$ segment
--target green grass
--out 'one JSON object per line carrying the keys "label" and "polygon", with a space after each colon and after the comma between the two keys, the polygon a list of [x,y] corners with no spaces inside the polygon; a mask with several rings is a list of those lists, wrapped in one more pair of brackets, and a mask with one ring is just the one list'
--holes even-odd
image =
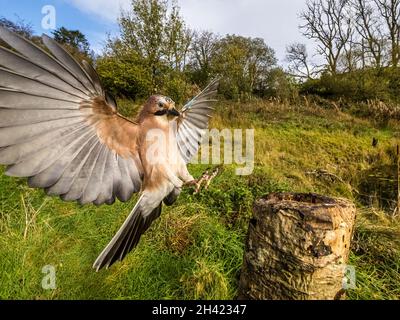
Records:
{"label": "green grass", "polygon": [[[81,206],[45,196],[44,191],[28,189],[25,181],[0,175],[0,299],[233,299],[236,295],[248,222],[255,199],[270,192],[283,191],[316,192],[334,196],[343,196],[355,201],[359,206],[357,225],[350,261],[357,271],[357,288],[348,292],[349,299],[398,299],[400,295],[400,224],[386,213],[372,208],[365,208],[358,201],[357,189],[361,172],[379,164],[385,165],[393,162],[392,149],[397,141],[394,127],[378,128],[372,122],[335,111],[311,106],[307,107],[258,101],[245,104],[226,102],[219,105],[211,127],[221,128],[254,128],[256,140],[255,170],[252,175],[245,177],[235,176],[235,166],[225,166],[223,172],[212,183],[208,190],[194,196],[186,189],[174,207],[165,207],[162,216],[143,237],[137,249],[122,262],[96,274],[91,267],[96,257],[112,237],[134,205],[135,198],[128,203],[117,203],[110,207]],[[42,290],[42,268],[47,265],[56,267],[56,290]],[[199,176],[208,166],[191,164],[190,169],[194,176]],[[122,101],[123,111],[132,116],[134,108],[130,102]],[[324,170],[332,175],[315,175],[316,170]],[[376,148],[371,145],[373,136],[380,141]]]}

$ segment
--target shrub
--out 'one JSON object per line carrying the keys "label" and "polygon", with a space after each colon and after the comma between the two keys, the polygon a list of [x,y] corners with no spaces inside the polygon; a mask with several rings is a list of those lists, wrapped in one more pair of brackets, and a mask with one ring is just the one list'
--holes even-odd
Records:
{"label": "shrub", "polygon": [[105,88],[112,94],[116,96],[122,96],[134,99],[147,97],[152,91],[152,87],[150,75],[147,69],[142,62],[139,56],[131,53],[129,56],[123,57],[112,57],[106,56],[98,59],[96,65],[98,73]]}
{"label": "shrub", "polygon": [[309,80],[302,84],[300,92],[303,94],[312,94],[327,98],[335,99],[342,98],[347,98],[353,101],[364,101],[378,99],[382,101],[391,101],[400,102],[400,68],[383,68],[381,69],[364,69],[342,74],[333,75],[325,73],[318,79]]}

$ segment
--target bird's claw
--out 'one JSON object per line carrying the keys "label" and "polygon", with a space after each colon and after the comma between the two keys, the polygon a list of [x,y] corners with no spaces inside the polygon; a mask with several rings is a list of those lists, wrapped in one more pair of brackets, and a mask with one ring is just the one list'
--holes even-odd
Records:
{"label": "bird's claw", "polygon": [[195,187],[195,191],[194,194],[198,194],[203,186],[204,189],[207,190],[211,182],[218,174],[220,170],[220,168],[216,168],[212,173],[209,173],[209,170],[205,171],[202,176],[198,179],[190,181],[191,182],[186,183],[187,186],[193,186]]}

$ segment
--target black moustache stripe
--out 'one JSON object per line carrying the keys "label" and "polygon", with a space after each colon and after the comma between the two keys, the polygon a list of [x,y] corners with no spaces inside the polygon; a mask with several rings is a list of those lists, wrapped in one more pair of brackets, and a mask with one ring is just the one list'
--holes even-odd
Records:
{"label": "black moustache stripe", "polygon": [[159,116],[163,116],[167,114],[173,116],[178,116],[181,114],[176,110],[174,109],[170,110],[164,109],[166,110],[161,110],[154,113],[154,115]]}
{"label": "black moustache stripe", "polygon": [[167,114],[168,112],[168,110],[164,109],[166,110],[161,110],[154,113],[154,115],[158,116],[162,116]]}

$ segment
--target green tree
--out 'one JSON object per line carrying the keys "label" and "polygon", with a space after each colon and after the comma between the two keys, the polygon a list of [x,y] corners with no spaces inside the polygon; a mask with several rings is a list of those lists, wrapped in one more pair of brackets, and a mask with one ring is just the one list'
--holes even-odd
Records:
{"label": "green tree", "polygon": [[134,51],[129,54],[121,55],[117,57],[104,55],[104,56],[97,59],[96,64],[97,71],[101,79],[103,84],[112,95],[116,96],[122,96],[134,99],[139,99],[147,97],[152,93],[151,86],[151,78],[149,73],[143,62],[143,59]]}
{"label": "green tree", "polygon": [[295,79],[291,76],[286,73],[281,67],[274,67],[268,74],[266,78],[263,82],[263,85],[260,91],[259,95],[263,97],[276,97],[285,100],[295,99],[298,95],[298,90]]}
{"label": "green tree", "polygon": [[[150,72],[151,80],[154,87],[160,83],[157,78],[160,74],[162,58],[162,50],[165,22],[167,10],[167,0],[132,0],[131,11],[126,11],[122,12],[119,21],[121,32],[121,44],[120,48],[125,52],[136,52],[145,60]],[[117,46],[114,50],[118,50]]]}
{"label": "green tree", "polygon": [[270,70],[275,66],[277,61],[273,50],[265,44],[264,40],[260,38],[249,38],[233,35],[228,35],[219,41],[218,41],[212,63],[213,72],[222,77],[221,90],[228,98],[248,97],[257,92],[261,92],[265,86],[264,84]]}
{"label": "green tree", "polygon": [[[127,83],[134,92],[138,91],[132,88],[137,86],[138,82],[132,79],[145,79],[140,87],[144,94],[154,92],[169,94],[180,103],[184,98],[185,94],[178,94],[188,90],[187,78],[185,73],[192,37],[192,33],[186,26],[184,21],[180,15],[180,9],[176,1],[160,0],[133,0],[129,11],[122,11],[119,20],[120,34],[117,38],[109,39],[104,55],[107,59],[101,59],[100,64],[107,60],[109,64],[113,58],[115,64],[127,64],[132,72],[137,72],[137,74],[124,77],[124,81],[115,81],[121,84],[129,78],[133,81]],[[104,69],[99,68],[102,77],[107,73]],[[133,63],[140,63],[140,67],[134,68]],[[128,57],[136,57],[132,60],[126,59]],[[124,92],[125,87],[118,91]]]}
{"label": "green tree", "polygon": [[64,27],[60,27],[52,32],[54,39],[68,49],[70,53],[79,60],[86,59],[92,61],[93,59],[93,54],[90,50],[90,46],[88,41],[85,35],[81,31],[77,30],[69,30]]}
{"label": "green tree", "polygon": [[[179,12],[179,7],[175,1],[161,0],[133,0],[130,11],[123,11],[119,20],[121,33],[120,38],[120,46],[116,47],[112,45],[113,51],[120,50],[127,52],[135,51],[143,58],[150,72],[153,86],[158,89],[162,88],[166,69],[182,71],[185,67],[191,40],[191,33],[187,28]],[[171,7],[171,11],[168,15],[168,7]]]}

